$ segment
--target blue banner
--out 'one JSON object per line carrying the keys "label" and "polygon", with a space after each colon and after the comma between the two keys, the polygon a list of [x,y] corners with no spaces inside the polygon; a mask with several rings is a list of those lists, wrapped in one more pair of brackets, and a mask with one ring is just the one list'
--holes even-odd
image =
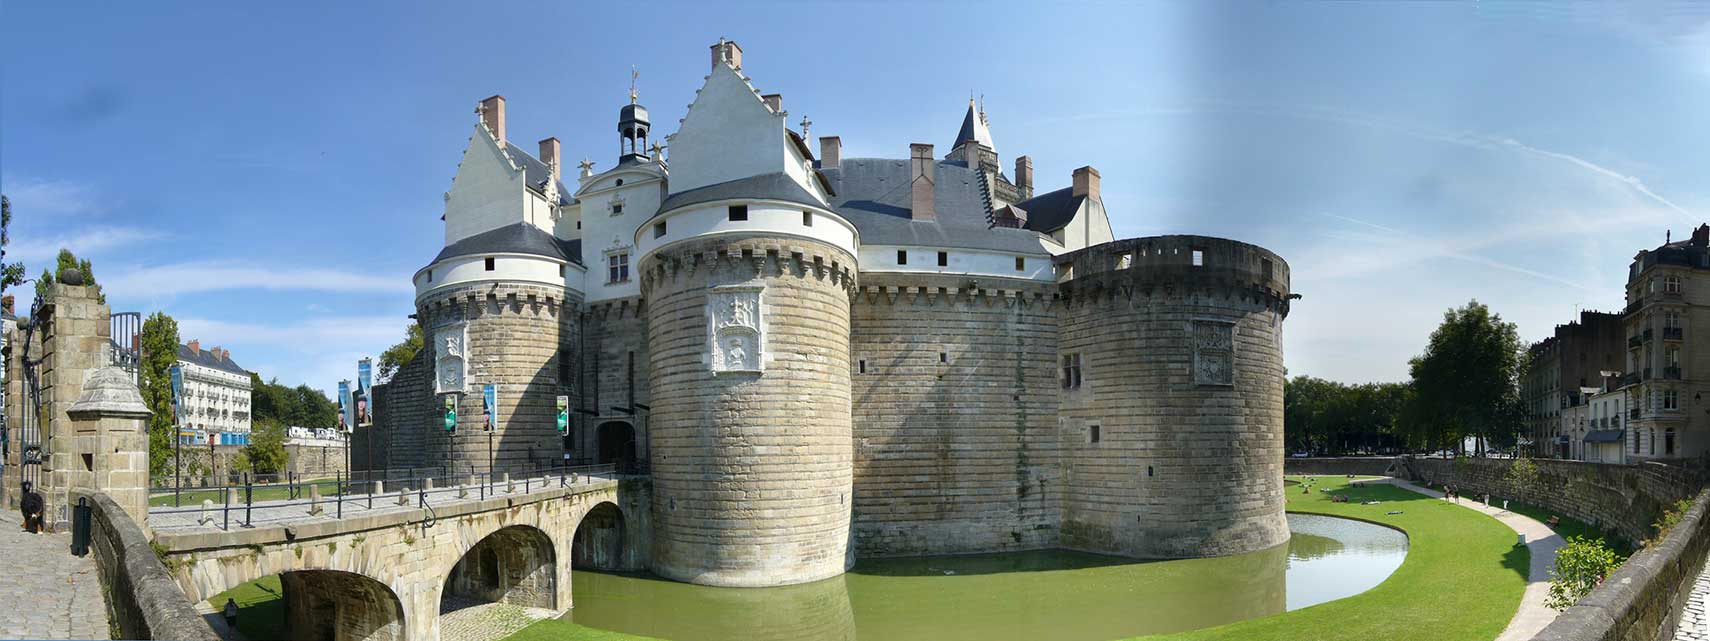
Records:
{"label": "blue banner", "polygon": [[183,370],[177,365],[170,367],[170,380],[172,396],[173,425],[182,424],[183,406],[182,401],[184,390]]}
{"label": "blue banner", "polygon": [[366,426],[371,424],[372,420],[371,410],[372,364],[370,359],[364,357],[358,364],[357,394],[356,398],[355,425]]}
{"label": "blue banner", "polygon": [[354,421],[354,407],[352,401],[352,394],[349,380],[341,380],[338,384],[338,395],[339,411],[338,415],[339,429],[346,432],[351,431]]}
{"label": "blue banner", "polygon": [[485,430],[492,431],[496,429],[497,417],[497,404],[498,388],[496,384],[485,384],[483,390],[483,407],[485,415]]}

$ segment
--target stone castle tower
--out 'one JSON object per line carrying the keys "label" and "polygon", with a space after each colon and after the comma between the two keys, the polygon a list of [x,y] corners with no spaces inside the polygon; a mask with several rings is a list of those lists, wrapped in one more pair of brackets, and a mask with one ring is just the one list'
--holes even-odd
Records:
{"label": "stone castle tower", "polygon": [[[487,98],[446,200],[444,249],[416,275],[417,315],[431,346],[376,392],[376,467],[484,465],[490,441],[496,465],[612,463],[652,481],[653,571],[671,579],[723,586],[783,585],[837,576],[861,556],[981,552],[1062,547],[1148,558],[1236,554],[1286,542],[1282,489],[1282,324],[1292,299],[1286,262],[1263,248],[1204,236],[1115,239],[1092,167],[1071,171],[1068,187],[1036,193],[1033,160],[1022,155],[1006,175],[983,107],[971,100],[948,154],[914,143],[905,158],[844,158],[839,136],[820,137],[817,155],[809,146],[807,118],[793,129],[781,96],[754,89],[736,42],[713,44],[710,71],[669,141],[668,161],[635,89],[618,114],[619,153],[615,166],[599,173],[585,160],[573,190],[562,183],[560,142],[548,137],[534,157],[507,141],[503,97]],[[557,396],[568,396],[575,410],[569,435],[560,440],[552,414]],[[480,401],[488,385],[498,385],[497,425],[487,433]],[[447,434],[437,418],[448,397],[461,409],[458,430]]]}

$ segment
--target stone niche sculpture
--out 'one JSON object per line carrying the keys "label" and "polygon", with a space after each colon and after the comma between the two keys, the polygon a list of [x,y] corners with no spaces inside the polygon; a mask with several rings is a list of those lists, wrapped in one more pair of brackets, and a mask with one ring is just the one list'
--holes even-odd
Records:
{"label": "stone niche sculpture", "polygon": [[758,373],[763,372],[765,335],[762,312],[763,285],[738,285],[714,288],[708,297],[709,341],[708,362],[713,373]]}
{"label": "stone niche sculpture", "polygon": [[1193,351],[1194,379],[1196,384],[1209,385],[1233,385],[1233,340],[1234,324],[1226,321],[1203,319],[1195,319],[1191,324]]}
{"label": "stone niche sculpture", "polygon": [[466,392],[467,357],[467,336],[465,324],[455,324],[434,330],[435,359],[435,380],[437,393]]}

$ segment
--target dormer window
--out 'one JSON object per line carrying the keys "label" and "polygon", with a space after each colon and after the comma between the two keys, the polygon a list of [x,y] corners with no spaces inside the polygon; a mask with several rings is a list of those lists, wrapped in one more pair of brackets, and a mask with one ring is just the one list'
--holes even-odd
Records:
{"label": "dormer window", "polygon": [[608,211],[611,216],[617,216],[623,213],[626,201],[621,193],[613,196],[607,203]]}
{"label": "dormer window", "polygon": [[485,271],[495,271],[495,258],[491,257],[484,258],[484,265]]}
{"label": "dormer window", "polygon": [[612,215],[620,215],[623,211],[623,203],[613,203],[612,208]]}

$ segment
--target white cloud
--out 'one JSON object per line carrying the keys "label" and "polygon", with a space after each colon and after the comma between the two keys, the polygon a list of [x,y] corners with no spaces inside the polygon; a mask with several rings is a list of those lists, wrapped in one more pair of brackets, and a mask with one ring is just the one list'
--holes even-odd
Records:
{"label": "white cloud", "polygon": [[196,261],[124,270],[115,276],[101,275],[104,287],[110,292],[122,292],[128,297],[147,298],[226,290],[315,291],[350,293],[409,293],[414,290],[408,275],[373,275],[330,269],[284,267],[272,268],[226,261]]}
{"label": "white cloud", "polygon": [[89,184],[64,180],[48,180],[37,178],[23,178],[5,185],[3,191],[12,204],[15,222],[55,216],[78,214],[96,214],[105,212],[111,203],[106,200]]}
{"label": "white cloud", "polygon": [[106,250],[132,245],[165,237],[165,234],[156,231],[125,227],[99,226],[86,228],[69,234],[47,239],[20,234],[14,234],[11,245],[7,248],[7,261],[21,260],[33,268],[37,267],[34,263],[52,260],[61,248],[70,250],[81,258],[86,258]]}
{"label": "white cloud", "polygon": [[231,351],[233,361],[269,380],[277,378],[281,384],[292,386],[305,383],[331,395],[339,379],[355,379],[357,361],[364,357],[377,357],[381,351],[404,338],[409,320],[402,316],[349,316],[310,319],[294,323],[272,324],[249,323],[190,317],[178,319],[180,338],[185,341],[197,339],[204,349],[220,346]]}

